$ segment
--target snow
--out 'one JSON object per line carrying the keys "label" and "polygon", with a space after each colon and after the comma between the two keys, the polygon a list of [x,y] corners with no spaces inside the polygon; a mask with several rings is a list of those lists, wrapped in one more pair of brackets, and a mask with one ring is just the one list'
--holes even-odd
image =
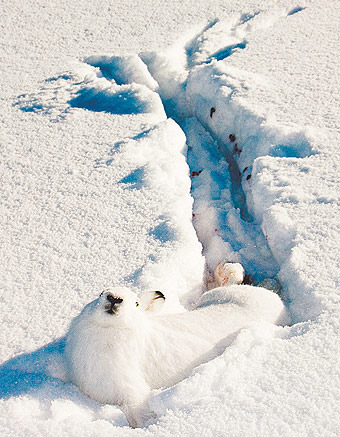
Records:
{"label": "snow", "polygon": [[[1,22],[1,119],[1,301],[0,434],[8,436],[91,435],[133,435],[328,436],[337,435],[340,402],[339,339],[339,139],[338,33],[340,12],[338,2],[320,0],[297,3],[284,1],[240,0],[227,4],[222,0],[157,3],[153,0],[125,2],[69,2],[61,0],[56,4],[42,0],[29,3],[4,1]],[[157,418],[144,429],[130,429],[123,413],[116,406],[100,404],[83,395],[77,387],[60,382],[63,336],[72,318],[107,285],[129,285],[134,291],[160,289],[168,294],[171,309],[191,308],[211,279],[211,272],[222,259],[240,262],[256,284],[270,277],[280,280],[283,296],[295,324],[288,328],[261,324],[241,331],[232,345],[219,357],[198,367],[176,386],[155,391],[149,403]]]}

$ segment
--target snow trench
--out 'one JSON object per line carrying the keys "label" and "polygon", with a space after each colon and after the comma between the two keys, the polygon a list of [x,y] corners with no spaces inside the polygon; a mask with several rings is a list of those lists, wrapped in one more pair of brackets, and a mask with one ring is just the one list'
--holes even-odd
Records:
{"label": "snow trench", "polygon": [[185,132],[188,146],[187,156],[192,182],[191,193],[194,199],[193,222],[198,238],[202,245],[206,263],[205,274],[205,284],[209,289],[213,270],[221,260],[240,262],[245,268],[248,281],[254,284],[273,283],[280,289],[282,298],[289,302],[288,288],[280,276],[280,269],[289,259],[294,244],[295,232],[294,224],[283,207],[276,204],[277,191],[268,185],[262,173],[268,162],[283,159],[298,159],[308,157],[313,154],[308,131],[294,126],[282,126],[275,120],[270,120],[257,109],[248,108],[245,98],[254,87],[267,87],[264,79],[251,73],[237,69],[228,64],[228,57],[246,48],[249,35],[253,32],[273,25],[280,19],[284,19],[303,10],[297,7],[290,11],[283,9],[256,12],[232,17],[226,21],[215,20],[192,37],[184,37],[166,51],[159,53],[143,53],[139,55],[158,84],[156,90],[162,100],[167,116],[173,118]]}
{"label": "snow trench", "polygon": [[[250,35],[254,32],[273,26],[279,19],[286,19],[303,9],[298,7],[291,10],[281,8],[235,15],[224,21],[215,20],[200,30],[195,29],[191,34],[185,35],[166,51],[150,52],[124,56],[92,56],[85,58],[75,72],[48,79],[39,95],[21,95],[16,103],[22,111],[43,113],[56,122],[76,108],[121,115],[149,114],[155,125],[171,117],[179,125],[186,135],[187,149],[183,150],[190,168],[191,182],[191,194],[194,200],[192,220],[205,257],[205,287],[210,287],[211,275],[218,263],[222,260],[243,263],[248,280],[256,285],[268,279],[280,280],[280,269],[289,259],[294,244],[295,232],[294,225],[287,213],[276,201],[280,188],[270,186],[266,180],[266,168],[271,162],[283,159],[298,159],[310,156],[313,152],[307,131],[296,127],[281,126],[276,120],[269,119],[259,108],[248,107],[246,98],[255,86],[264,88],[268,86],[262,77],[232,67],[227,61],[232,55],[246,49]],[[141,189],[145,170],[142,165],[120,182]],[[167,239],[170,234],[166,218],[153,236]],[[138,272],[129,278],[133,282],[145,285],[140,279],[142,272]],[[282,281],[282,297],[288,301],[287,285]],[[108,156],[106,164],[111,163]]]}

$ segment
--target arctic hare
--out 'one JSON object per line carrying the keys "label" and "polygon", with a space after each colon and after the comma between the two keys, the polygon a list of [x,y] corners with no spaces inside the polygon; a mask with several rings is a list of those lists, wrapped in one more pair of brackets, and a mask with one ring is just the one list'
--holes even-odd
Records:
{"label": "arctic hare", "polygon": [[254,322],[268,322],[276,324],[288,324],[289,320],[286,310],[278,295],[268,289],[246,285],[232,285],[219,287],[203,294],[195,310],[174,314],[165,314],[158,311],[155,303],[160,304],[165,298],[161,292],[151,292],[147,295],[138,296],[127,288],[121,287],[106,290],[96,299],[88,304],[72,322],[67,335],[65,354],[68,378],[90,397],[100,402],[120,405],[127,416],[129,422],[132,427],[141,426],[150,415],[148,407],[148,398],[152,389],[171,386],[185,378],[194,367],[218,355],[229,345],[239,330]]}

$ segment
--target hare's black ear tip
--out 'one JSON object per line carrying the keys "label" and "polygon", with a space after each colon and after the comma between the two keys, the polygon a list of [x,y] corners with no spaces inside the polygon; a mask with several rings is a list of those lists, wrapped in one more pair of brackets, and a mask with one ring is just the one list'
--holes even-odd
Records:
{"label": "hare's black ear tip", "polygon": [[158,299],[162,299],[165,300],[165,298],[164,294],[160,291],[154,291],[155,295],[156,295],[154,299],[154,300]]}

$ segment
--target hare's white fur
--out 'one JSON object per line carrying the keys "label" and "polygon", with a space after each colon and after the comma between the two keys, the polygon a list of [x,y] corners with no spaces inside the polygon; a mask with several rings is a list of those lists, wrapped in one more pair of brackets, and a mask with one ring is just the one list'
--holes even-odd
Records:
{"label": "hare's white fur", "polygon": [[[171,386],[186,377],[194,367],[214,357],[228,345],[239,330],[254,322],[263,321],[278,324],[286,324],[289,320],[283,303],[275,293],[267,289],[245,285],[233,285],[214,289],[204,294],[196,310],[175,314],[164,314],[146,310],[138,302],[138,296],[126,288],[116,288],[105,291],[100,297],[88,304],[72,322],[67,335],[65,354],[68,378],[90,397],[100,402],[120,405],[127,415],[129,422],[133,427],[141,426],[148,417],[148,397],[152,389]],[[114,311],[108,312],[110,305],[108,295],[123,300],[114,305]]]}

